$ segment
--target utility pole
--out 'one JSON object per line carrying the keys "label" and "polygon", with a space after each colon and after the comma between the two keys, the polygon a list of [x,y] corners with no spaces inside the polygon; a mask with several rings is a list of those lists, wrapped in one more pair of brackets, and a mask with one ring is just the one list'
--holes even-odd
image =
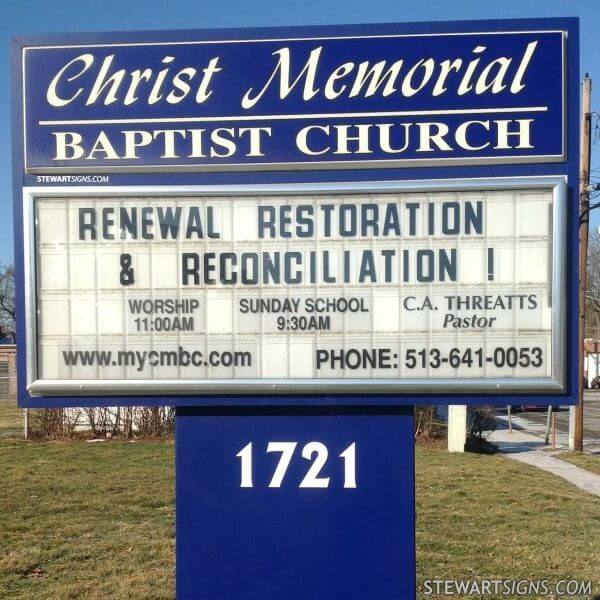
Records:
{"label": "utility pole", "polygon": [[587,257],[589,219],[589,199],[590,159],[591,109],[591,79],[587,73],[583,80],[582,103],[580,169],[579,208],[580,219],[579,234],[579,330],[578,334],[579,352],[579,402],[574,411],[574,451],[583,451],[584,371],[584,357],[586,286]]}

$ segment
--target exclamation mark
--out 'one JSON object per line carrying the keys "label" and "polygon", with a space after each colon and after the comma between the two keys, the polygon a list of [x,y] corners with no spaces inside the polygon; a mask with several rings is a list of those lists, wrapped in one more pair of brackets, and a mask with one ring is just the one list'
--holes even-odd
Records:
{"label": "exclamation mark", "polygon": [[488,281],[493,281],[494,279],[494,249],[492,248],[488,248],[487,253]]}

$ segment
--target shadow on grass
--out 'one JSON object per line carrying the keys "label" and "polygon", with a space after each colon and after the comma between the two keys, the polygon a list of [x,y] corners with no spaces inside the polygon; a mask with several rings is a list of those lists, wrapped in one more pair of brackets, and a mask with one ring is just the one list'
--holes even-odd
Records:
{"label": "shadow on grass", "polygon": [[465,452],[473,453],[478,454],[490,455],[494,454],[498,452],[498,448],[493,444],[489,442],[484,438],[482,438],[475,436],[469,436],[465,445]]}

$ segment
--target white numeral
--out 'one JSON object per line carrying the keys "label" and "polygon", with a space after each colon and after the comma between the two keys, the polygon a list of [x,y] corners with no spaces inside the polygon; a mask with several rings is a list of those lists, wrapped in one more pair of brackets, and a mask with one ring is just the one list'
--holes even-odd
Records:
{"label": "white numeral", "polygon": [[[306,460],[311,462],[307,472],[298,487],[303,488],[317,488],[324,489],[329,487],[330,477],[319,476],[328,461],[329,452],[326,445],[317,441],[313,441],[306,444],[302,449],[301,456]],[[268,487],[273,488],[281,488],[290,465],[298,442],[268,442],[266,452],[271,453],[277,452],[281,454],[274,471]],[[356,465],[356,443],[352,442],[339,456],[344,462],[344,489],[357,488]],[[253,443],[249,442],[245,447],[236,454],[240,461],[241,468],[240,487],[245,488],[253,488]]]}
{"label": "white numeral", "polygon": [[344,488],[356,488],[356,444],[353,443],[341,453],[340,457],[344,459]]}
{"label": "white numeral", "polygon": [[319,477],[320,472],[327,461],[328,453],[327,447],[323,444],[319,442],[310,442],[304,446],[302,453],[302,457],[308,460],[312,460],[315,453],[316,457],[310,467],[299,487],[304,488],[327,488],[329,484],[329,477]]}
{"label": "white numeral", "polygon": [[250,442],[241,450],[235,455],[241,459],[241,478],[240,487],[245,488],[253,488],[252,469],[252,443]]}
{"label": "white numeral", "polygon": [[281,487],[282,482],[290,463],[297,444],[296,442],[269,442],[267,448],[267,452],[280,452],[281,456],[268,487],[277,488]]}

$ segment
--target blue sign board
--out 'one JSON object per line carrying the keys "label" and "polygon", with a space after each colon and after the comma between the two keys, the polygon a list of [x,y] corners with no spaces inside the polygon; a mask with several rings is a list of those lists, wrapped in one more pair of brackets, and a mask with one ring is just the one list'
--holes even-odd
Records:
{"label": "blue sign board", "polygon": [[19,403],[28,407],[140,404],[216,406],[243,405],[411,405],[423,403],[521,403],[524,396],[536,396],[536,404],[572,404],[577,400],[576,297],[577,223],[572,208],[578,199],[578,23],[576,19],[525,20],[240,30],[103,33],[22,37],[13,39],[14,199],[19,361]]}
{"label": "blue sign board", "polygon": [[412,410],[386,415],[259,415],[206,414],[181,408],[177,415],[177,578],[177,597],[181,600],[196,598],[220,598],[254,600],[269,598],[303,599],[308,598],[344,598],[348,600],[415,598],[414,444]]}
{"label": "blue sign board", "polygon": [[264,38],[264,32],[182,35],[180,40],[158,32],[151,41],[95,42],[78,39],[28,47],[22,52],[26,173],[73,173],[170,171],[359,168],[564,161],[566,157],[566,30],[552,25],[533,30],[516,22],[500,32],[482,23],[476,31],[455,32],[434,24],[428,33],[403,33],[402,27],[345,28],[312,33],[302,30],[277,31]]}

